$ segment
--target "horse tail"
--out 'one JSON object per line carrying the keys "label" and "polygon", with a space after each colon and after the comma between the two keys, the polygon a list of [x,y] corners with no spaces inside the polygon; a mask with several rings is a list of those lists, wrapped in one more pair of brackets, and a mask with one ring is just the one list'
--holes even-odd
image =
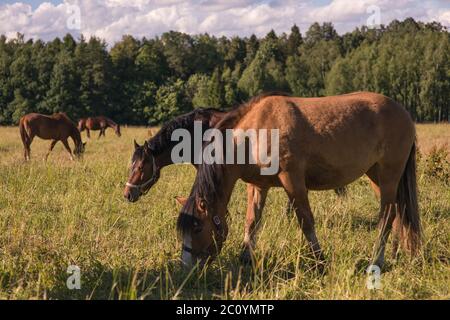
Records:
{"label": "horse tail", "polygon": [[29,142],[29,137],[26,130],[25,125],[25,119],[23,118],[21,118],[19,124],[19,128],[22,141],[25,146],[28,146]]}
{"label": "horse tail", "polygon": [[411,149],[410,154],[400,181],[397,194],[397,202],[399,206],[399,211],[394,222],[394,229],[403,247],[413,255],[417,253],[420,248],[421,242],[421,230],[419,212],[417,197],[416,164],[416,144],[414,143]]}

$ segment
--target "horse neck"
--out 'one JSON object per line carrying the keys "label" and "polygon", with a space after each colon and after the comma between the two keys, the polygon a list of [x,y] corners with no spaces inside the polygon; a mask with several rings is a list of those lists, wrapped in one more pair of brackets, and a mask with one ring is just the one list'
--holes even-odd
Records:
{"label": "horse neck", "polygon": [[154,155],[155,161],[158,168],[161,169],[169,165],[174,164],[171,158],[171,152],[172,148],[169,149],[171,150],[164,150],[163,152],[156,155]]}
{"label": "horse neck", "polygon": [[[174,164],[171,156],[173,148],[180,142],[171,141],[170,139],[171,134],[167,134],[160,131],[155,136],[148,140],[149,145],[150,145],[153,152],[153,155],[159,167],[164,167],[169,165]],[[195,156],[194,151],[194,143],[191,143],[191,156],[189,160],[190,163],[197,167],[194,163]],[[188,130],[191,137],[194,138],[194,126],[190,127],[184,127],[179,129]],[[206,130],[210,128],[209,125],[203,127],[202,134]]]}

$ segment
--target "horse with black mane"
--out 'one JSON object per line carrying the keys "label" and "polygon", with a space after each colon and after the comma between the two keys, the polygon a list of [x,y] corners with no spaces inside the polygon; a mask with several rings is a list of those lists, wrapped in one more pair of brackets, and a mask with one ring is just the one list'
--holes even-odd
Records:
{"label": "horse with black mane", "polygon": [[[223,119],[227,112],[212,108],[199,108],[187,113],[179,116],[163,125],[159,131],[142,145],[140,145],[134,140],[134,151],[132,155],[131,162],[130,174],[124,190],[124,197],[130,202],[134,202],[138,201],[140,197],[148,192],[156,184],[159,179],[161,170],[167,166],[173,164],[171,156],[172,150],[178,142],[172,140],[172,135],[175,130],[180,129],[184,129],[188,131],[191,136],[194,136],[194,121],[200,121],[202,132],[214,127],[219,121]],[[249,242],[253,237],[252,228],[255,215],[258,215],[259,205],[262,200],[261,195],[252,184],[247,184],[247,226],[245,230],[244,242]],[[195,153],[194,147],[192,143],[189,162],[197,168],[199,165],[194,163]],[[345,187],[335,188],[335,192],[340,196],[345,194]],[[243,254],[242,259],[246,263],[250,262],[250,257]],[[286,207],[289,214],[290,203]],[[272,95],[275,93],[266,93],[266,95]],[[285,95],[282,93],[276,93],[279,95]]]}
{"label": "horse with black mane", "polygon": [[70,155],[71,160],[73,160],[72,152],[67,139],[71,137],[75,145],[74,153],[78,158],[84,151],[86,143],[82,142],[80,133],[76,126],[65,113],[56,113],[50,116],[36,113],[31,113],[22,117],[19,122],[19,128],[21,137],[24,147],[24,156],[25,160],[29,160],[31,156],[31,151],[30,147],[35,135],[46,140],[52,140],[49,150],[45,157],[46,160],[58,141],[62,142],[65,148]]}
{"label": "horse with black mane", "polygon": [[99,139],[102,135],[105,136],[105,132],[108,127],[110,127],[114,129],[116,135],[119,137],[121,136],[120,125],[116,123],[111,119],[104,116],[98,116],[94,117],[83,118],[78,121],[78,128],[80,132],[86,130],[87,136],[90,139],[90,130],[101,130],[98,137]]}
{"label": "horse with black mane", "polygon": [[185,265],[191,266],[197,262],[204,263],[213,259],[220,251],[228,233],[227,206],[236,181],[240,179],[253,186],[252,203],[254,209],[247,212],[246,234],[244,256],[253,256],[254,240],[269,187],[283,187],[296,214],[300,226],[317,261],[322,263],[324,259],[315,230],[314,218],[308,201],[308,190],[324,190],[342,187],[366,174],[380,199],[379,227],[380,233],[373,255],[373,264],[382,267],[387,239],[392,228],[395,237],[394,253],[397,249],[400,241],[410,253],[416,253],[420,246],[421,232],[416,189],[416,159],[415,126],[410,116],[403,106],[383,95],[367,92],[357,92],[350,94],[318,98],[306,98],[271,95],[262,95],[228,113],[215,127],[222,132],[228,129],[237,130],[262,129],[279,130],[279,141],[267,141],[269,151],[278,142],[278,154],[270,154],[271,159],[277,158],[279,162],[278,172],[272,175],[262,175],[261,170],[266,166],[260,162],[240,164],[210,164],[204,163],[199,166],[194,184],[188,198],[177,198],[183,206],[178,219],[177,227],[183,240],[182,260]]}

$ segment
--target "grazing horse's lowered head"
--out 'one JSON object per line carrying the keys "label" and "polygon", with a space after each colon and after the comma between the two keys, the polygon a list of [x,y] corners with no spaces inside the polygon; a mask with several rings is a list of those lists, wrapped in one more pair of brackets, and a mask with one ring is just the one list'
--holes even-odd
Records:
{"label": "grazing horse's lowered head", "polygon": [[119,137],[121,137],[121,133],[120,126],[118,123],[115,128],[115,134]]}
{"label": "grazing horse's lowered head", "polygon": [[80,139],[80,142],[75,144],[74,154],[77,158],[81,158],[85,151],[86,142],[82,142]]}
{"label": "grazing horse's lowered head", "polygon": [[137,201],[141,195],[146,194],[159,178],[160,172],[160,168],[157,167],[155,158],[147,141],[141,146],[134,140],[134,152],[132,158],[129,178],[124,191],[124,196],[128,201],[133,202]]}
{"label": "grazing horse's lowered head", "polygon": [[196,179],[192,188],[191,194],[188,198],[178,197],[176,199],[182,206],[177,223],[177,229],[183,241],[182,252],[181,258],[184,265],[189,268],[198,263],[201,267],[206,263],[210,263],[220,252],[223,245],[227,238],[228,233],[227,214],[227,201],[231,195],[234,178],[230,177],[224,180],[222,165],[216,164],[208,165],[204,164],[199,167]]}
{"label": "grazing horse's lowered head", "polygon": [[226,212],[223,214],[215,214],[212,207],[208,204],[207,200],[196,195],[192,195],[188,198],[176,197],[177,202],[183,206],[182,210],[178,218],[177,225],[178,232],[183,242],[181,258],[184,266],[190,268],[194,266],[198,263],[201,267],[208,263],[212,262],[216,256],[220,253],[222,246],[226,239],[228,234],[228,225],[226,219]]}

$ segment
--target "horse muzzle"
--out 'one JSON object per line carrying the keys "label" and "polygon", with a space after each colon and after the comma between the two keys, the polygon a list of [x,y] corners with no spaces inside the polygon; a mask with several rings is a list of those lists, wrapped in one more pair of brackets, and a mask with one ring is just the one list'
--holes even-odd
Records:
{"label": "horse muzzle", "polygon": [[131,188],[127,186],[126,185],[124,192],[124,198],[129,202],[135,202],[139,199],[142,194],[140,190],[137,188]]}

